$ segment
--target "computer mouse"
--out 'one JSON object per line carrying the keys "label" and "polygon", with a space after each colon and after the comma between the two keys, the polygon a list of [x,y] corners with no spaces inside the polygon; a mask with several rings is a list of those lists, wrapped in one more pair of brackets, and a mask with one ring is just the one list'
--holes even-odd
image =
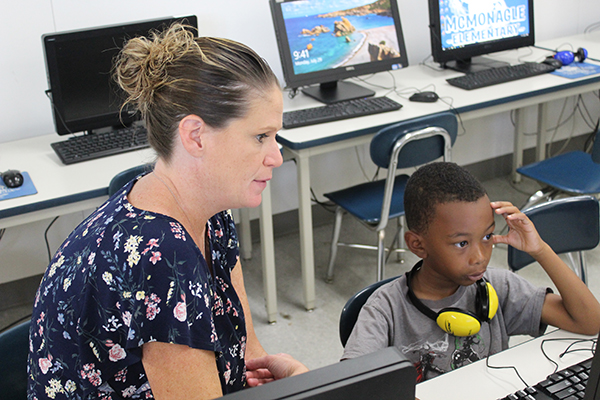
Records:
{"label": "computer mouse", "polygon": [[16,188],[22,186],[22,185],[24,181],[23,176],[19,171],[15,170],[9,170],[5,172],[4,171],[1,175],[4,183],[8,188]]}
{"label": "computer mouse", "polygon": [[557,69],[561,68],[563,65],[563,64],[560,60],[551,56],[544,59],[544,61],[542,63],[550,65]]}
{"label": "computer mouse", "polygon": [[421,92],[417,92],[412,95],[409,99],[410,101],[419,102],[436,102],[439,98],[439,97],[436,92],[430,91],[423,91]]}

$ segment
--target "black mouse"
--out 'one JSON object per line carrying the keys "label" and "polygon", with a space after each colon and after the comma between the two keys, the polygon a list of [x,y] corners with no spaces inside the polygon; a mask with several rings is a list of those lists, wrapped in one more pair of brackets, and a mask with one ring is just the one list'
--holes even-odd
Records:
{"label": "black mouse", "polygon": [[439,97],[436,92],[430,91],[423,91],[421,92],[417,92],[412,95],[409,99],[410,101],[419,102],[436,102],[439,98]]}
{"label": "black mouse", "polygon": [[549,56],[551,57],[547,57],[542,63],[550,65],[557,69],[561,68],[563,64],[562,63],[560,60],[553,58],[555,57]]}
{"label": "black mouse", "polygon": [[1,175],[3,180],[5,184],[8,188],[17,188],[23,185],[24,180],[22,175],[19,171],[15,170],[9,170],[4,172]]}

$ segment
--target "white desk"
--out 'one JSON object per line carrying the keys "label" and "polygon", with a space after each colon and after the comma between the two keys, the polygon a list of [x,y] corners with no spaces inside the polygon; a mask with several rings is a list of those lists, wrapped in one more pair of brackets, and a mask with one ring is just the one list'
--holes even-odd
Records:
{"label": "white desk", "polygon": [[[476,362],[416,385],[416,396],[421,400],[496,400],[525,387],[512,369],[489,369],[486,365],[486,360],[482,359]],[[559,370],[591,357],[593,353],[586,351],[570,352],[559,359],[559,355],[576,339],[595,339],[597,336],[586,336],[575,334],[560,330],[555,330],[541,337],[527,341],[490,357],[488,362],[492,366],[515,366],[528,385],[532,386],[543,380],[554,371],[555,366],[543,356],[540,346],[543,340],[557,338],[565,338],[569,340],[549,341],[544,343],[544,349],[550,358],[558,363]],[[575,345],[572,349],[591,349],[591,342]]]}
{"label": "white desk", "polygon": [[[155,155],[153,150],[147,149],[69,165],[62,164],[49,144],[62,139],[58,135],[51,134],[42,136],[0,144],[0,167],[2,171],[10,168],[28,172],[38,192],[38,194],[0,201],[0,229],[25,224],[31,222],[97,207],[108,198],[108,186],[112,178],[118,173],[129,168],[154,161]],[[263,258],[263,270],[264,294],[269,322],[275,322],[277,314],[273,234],[270,187],[263,191],[263,201],[261,207],[261,242]],[[251,247],[247,214],[242,213],[242,231],[240,235],[242,246]]]}
{"label": "white desk", "polygon": [[[411,87],[421,88],[434,83],[436,92],[443,98],[453,98],[453,106],[460,114],[463,121],[474,119],[511,110],[517,110],[513,170],[522,165],[522,120],[519,116],[519,109],[538,104],[540,120],[538,124],[538,159],[542,159],[545,146],[544,130],[545,124],[546,103],[555,100],[600,89],[600,75],[574,80],[567,79],[549,74],[470,91],[463,90],[450,85],[444,80],[461,74],[450,70],[438,71],[425,66],[418,65],[391,72],[395,76],[398,90]],[[434,103],[414,103],[400,99],[404,107],[397,111],[299,128],[280,130],[278,140],[284,149],[284,158],[294,158],[297,166],[301,256],[304,300],[306,309],[313,309],[315,305],[314,262],[310,184],[310,166],[309,159],[313,156],[369,143],[375,132],[385,126],[401,121],[446,111],[450,108],[441,101]],[[566,42],[587,48],[591,57],[600,59],[600,32],[539,43],[542,47],[552,48]],[[284,111],[318,106],[317,102],[304,95],[300,95],[291,100],[284,96]],[[369,83],[390,87],[391,78],[386,74],[378,74],[369,79]],[[527,60],[542,59],[549,51],[532,49],[533,53]],[[507,52],[497,58],[516,63],[514,52]],[[378,89],[376,96],[385,95],[388,90]],[[389,94],[395,100],[397,95]]]}

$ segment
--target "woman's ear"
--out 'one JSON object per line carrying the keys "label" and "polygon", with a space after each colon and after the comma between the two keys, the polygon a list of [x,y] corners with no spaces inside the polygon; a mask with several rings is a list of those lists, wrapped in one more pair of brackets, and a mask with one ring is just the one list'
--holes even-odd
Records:
{"label": "woman's ear", "polygon": [[205,144],[203,135],[206,130],[206,125],[203,120],[199,116],[191,114],[186,116],[179,122],[178,129],[179,135],[182,143],[187,152],[193,156],[198,157],[204,149]]}
{"label": "woman's ear", "polygon": [[405,239],[405,243],[410,251],[421,259],[425,259],[427,256],[427,252],[424,247],[423,236],[417,233],[410,230],[406,230],[404,235]]}

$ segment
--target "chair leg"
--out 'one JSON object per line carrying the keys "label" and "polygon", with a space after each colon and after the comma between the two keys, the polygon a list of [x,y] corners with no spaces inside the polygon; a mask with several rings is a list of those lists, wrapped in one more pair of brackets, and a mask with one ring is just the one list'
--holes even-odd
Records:
{"label": "chair leg", "polygon": [[341,229],[342,219],[344,212],[341,207],[337,207],[335,217],[334,228],[332,238],[328,268],[326,279],[327,284],[333,282],[334,266],[337,254],[338,242]]}
{"label": "chair leg", "polygon": [[385,251],[385,230],[383,229],[378,232],[378,258],[377,281],[381,281],[383,279],[384,275],[385,262],[386,258]]}
{"label": "chair leg", "polygon": [[526,203],[519,209],[525,210],[543,201],[547,201],[551,200],[556,196],[559,191],[555,189],[549,187],[537,191],[533,195],[529,197]]}

